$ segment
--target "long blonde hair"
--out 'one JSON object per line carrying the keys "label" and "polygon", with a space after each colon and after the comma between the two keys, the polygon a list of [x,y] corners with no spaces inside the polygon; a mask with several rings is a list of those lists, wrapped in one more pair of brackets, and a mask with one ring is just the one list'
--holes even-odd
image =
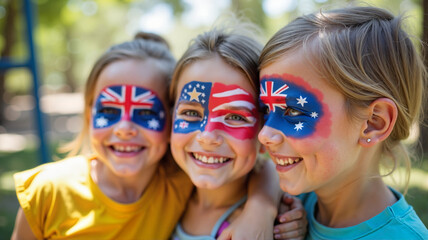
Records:
{"label": "long blonde hair", "polygon": [[396,17],[385,10],[373,7],[350,7],[301,16],[280,30],[268,41],[261,54],[259,67],[262,68],[288,52],[299,49],[303,49],[308,57],[315,65],[322,77],[326,79],[332,86],[345,95],[348,115],[352,118],[359,118],[357,108],[363,108],[369,106],[371,102],[379,98],[389,98],[397,105],[398,115],[395,126],[390,135],[383,143],[382,153],[385,159],[391,159],[393,163],[391,174],[397,165],[399,159],[403,159],[407,169],[406,189],[408,184],[410,168],[410,156],[401,141],[409,137],[411,125],[421,120],[422,107],[424,90],[426,86],[426,70],[423,62],[409,36],[403,29],[402,24],[403,20],[401,16]]}

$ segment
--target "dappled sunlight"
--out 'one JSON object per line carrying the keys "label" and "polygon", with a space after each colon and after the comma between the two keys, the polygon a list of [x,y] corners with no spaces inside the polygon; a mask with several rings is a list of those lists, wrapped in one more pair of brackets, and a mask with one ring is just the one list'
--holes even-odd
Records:
{"label": "dappled sunlight", "polygon": [[0,151],[3,152],[15,152],[24,150],[27,144],[27,140],[23,135],[15,134],[11,134],[5,133],[7,134],[0,134]]}

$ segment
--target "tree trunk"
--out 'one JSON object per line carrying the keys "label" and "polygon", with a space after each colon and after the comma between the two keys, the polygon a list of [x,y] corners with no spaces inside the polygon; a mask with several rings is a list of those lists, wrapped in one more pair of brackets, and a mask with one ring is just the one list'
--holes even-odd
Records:
{"label": "tree trunk", "polygon": [[[16,11],[16,4],[13,4],[17,1],[8,0],[6,8],[6,17],[4,23],[2,35],[4,36],[4,47],[0,54],[0,59],[8,59],[11,55],[13,45],[15,41],[16,33],[16,29],[15,25],[17,12]],[[7,70],[0,70],[0,125],[4,123],[5,97],[6,90],[5,87],[5,80]]]}
{"label": "tree trunk", "polygon": [[[424,51],[424,61],[426,66],[428,66],[428,46],[427,48],[428,40],[428,0],[423,0],[422,2],[423,14],[423,33],[422,40],[424,43],[423,47],[425,48]],[[420,135],[421,144],[423,153],[426,157],[428,153],[428,120],[427,122],[428,116],[428,105],[425,101],[425,103],[423,103],[424,109],[424,122],[421,126]]]}

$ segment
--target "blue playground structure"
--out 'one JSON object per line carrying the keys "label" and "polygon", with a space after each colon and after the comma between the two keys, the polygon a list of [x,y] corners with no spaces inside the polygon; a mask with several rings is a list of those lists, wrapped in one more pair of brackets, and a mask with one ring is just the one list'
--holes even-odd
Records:
{"label": "blue playground structure", "polygon": [[23,10],[25,28],[26,42],[28,49],[29,53],[26,61],[18,62],[12,59],[0,58],[0,71],[6,71],[15,68],[27,68],[31,73],[33,81],[33,94],[35,101],[35,119],[37,126],[38,135],[39,139],[39,157],[41,163],[45,163],[50,161],[50,155],[46,137],[45,124],[42,111],[40,107],[39,86],[40,86],[39,79],[39,72],[37,64],[37,58],[36,49],[34,41],[34,16],[35,8],[34,3],[30,0],[23,0],[23,5],[22,12]]}

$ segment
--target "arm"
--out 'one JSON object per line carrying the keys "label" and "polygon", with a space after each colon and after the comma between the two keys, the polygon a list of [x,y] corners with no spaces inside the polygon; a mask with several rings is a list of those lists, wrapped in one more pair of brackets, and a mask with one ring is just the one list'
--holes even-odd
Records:
{"label": "arm", "polygon": [[33,233],[29,224],[23,212],[22,208],[19,208],[15,222],[15,224],[13,232],[11,238],[11,240],[18,240],[23,239],[27,240],[33,239],[37,239]]}
{"label": "arm", "polygon": [[280,206],[278,218],[278,224],[274,228],[274,239],[304,239],[307,231],[307,223],[306,212],[303,205],[301,200],[298,198],[290,195],[285,192]]}
{"label": "arm", "polygon": [[231,224],[228,228],[224,230],[218,239],[226,240],[227,239],[254,239],[257,235],[256,239],[273,239],[273,233],[272,231],[274,222],[277,215],[279,202],[281,197],[281,191],[279,185],[279,179],[272,161],[265,161],[259,171],[253,171],[250,177],[248,187],[248,199],[240,216],[235,220]]}

